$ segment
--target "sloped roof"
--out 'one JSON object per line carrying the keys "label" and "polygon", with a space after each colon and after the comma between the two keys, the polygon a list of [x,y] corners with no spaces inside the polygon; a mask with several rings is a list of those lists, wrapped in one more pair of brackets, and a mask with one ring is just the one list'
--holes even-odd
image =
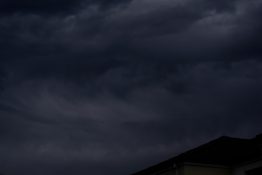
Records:
{"label": "sloped roof", "polygon": [[239,164],[243,162],[248,161],[255,160],[260,158],[259,147],[257,143],[256,139],[245,139],[235,138],[223,136],[219,138],[198,147],[194,149],[190,150],[170,159],[148,168],[133,174],[134,175],[144,175],[172,168],[174,164],[178,165],[185,162],[190,163],[212,164],[215,165],[231,166]]}

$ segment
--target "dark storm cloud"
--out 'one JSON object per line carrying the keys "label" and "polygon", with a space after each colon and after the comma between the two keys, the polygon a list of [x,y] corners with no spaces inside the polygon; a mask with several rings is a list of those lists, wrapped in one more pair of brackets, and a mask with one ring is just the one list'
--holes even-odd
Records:
{"label": "dark storm cloud", "polygon": [[32,0],[2,0],[0,3],[0,14],[5,15],[18,13],[35,14],[56,14],[60,13],[62,14],[73,13],[78,10],[84,6],[94,5],[98,5],[104,7],[118,4],[130,0],[40,0],[36,1]]}
{"label": "dark storm cloud", "polygon": [[1,1],[0,37],[0,171],[7,174],[92,174],[96,175],[113,174],[127,174],[211,139],[221,135],[241,136],[246,137],[260,133],[262,93],[261,30],[260,20],[262,5],[259,0],[248,1],[240,0],[229,1],[185,0],[83,1]]}
{"label": "dark storm cloud", "polygon": [[[124,59],[131,56],[137,60],[157,58],[182,61],[193,60],[211,60],[218,59],[222,60],[243,59],[256,56],[260,51],[260,39],[259,35],[260,25],[259,21],[261,5],[239,1],[239,4],[234,1],[220,4],[202,1],[196,2],[192,5],[191,1],[166,1],[162,2],[160,7],[158,1],[134,1],[128,6],[124,8],[111,7],[110,10],[105,11],[95,7],[82,9],[73,15],[58,17],[57,16],[49,17],[30,15],[23,15],[7,16],[1,20],[1,48],[2,59],[11,57],[18,59],[22,57],[32,62],[32,59],[38,62],[42,60],[48,63],[58,62],[61,60],[54,58],[67,58],[71,64],[70,57],[87,63],[89,59],[97,58]],[[235,8],[227,8],[232,5]],[[239,52],[248,53],[246,57],[245,54]],[[16,49],[16,53],[11,51]]]}

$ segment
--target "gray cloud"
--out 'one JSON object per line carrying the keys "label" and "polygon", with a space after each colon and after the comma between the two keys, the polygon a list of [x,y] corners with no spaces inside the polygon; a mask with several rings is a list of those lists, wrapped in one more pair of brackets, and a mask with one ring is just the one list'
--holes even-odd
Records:
{"label": "gray cloud", "polygon": [[[260,131],[260,112],[261,94],[259,90],[262,84],[261,79],[261,64],[255,61],[233,63],[229,69],[217,63],[204,63],[188,66],[181,66],[178,71],[154,82],[150,82],[151,72],[146,76],[140,73],[135,75],[132,69],[126,71],[116,70],[103,74],[92,83],[88,82],[84,83],[80,86],[59,80],[25,82],[15,87],[9,87],[2,95],[2,104],[6,104],[4,116],[1,123],[9,127],[2,127],[1,137],[5,140],[4,149],[12,150],[16,149],[17,154],[22,154],[20,158],[28,161],[28,165],[21,165],[25,172],[29,171],[34,172],[53,173],[60,170],[67,165],[72,166],[72,173],[84,163],[102,167],[107,166],[107,161],[111,162],[113,168],[120,163],[131,162],[135,165],[139,163],[143,165],[153,157],[157,159],[172,154],[205,140],[224,134],[247,136]],[[118,86],[122,86],[128,76],[127,86],[133,86],[122,96],[113,93],[112,89]],[[96,96],[88,94],[88,86],[104,87],[91,92]],[[54,169],[47,171],[41,170],[50,163]],[[37,163],[37,170],[31,170],[31,161]],[[129,172],[133,166],[127,167],[123,166],[127,169],[119,171]],[[12,161],[13,157],[10,155],[5,157]],[[145,158],[144,162],[136,162],[142,158]],[[146,85],[135,82],[140,80]],[[88,170],[83,168],[83,175]],[[198,142],[192,138],[199,138]],[[184,138],[190,138],[189,142]],[[132,78],[136,81],[132,83]],[[119,73],[111,73],[115,71]],[[181,89],[177,89],[179,85]]]}

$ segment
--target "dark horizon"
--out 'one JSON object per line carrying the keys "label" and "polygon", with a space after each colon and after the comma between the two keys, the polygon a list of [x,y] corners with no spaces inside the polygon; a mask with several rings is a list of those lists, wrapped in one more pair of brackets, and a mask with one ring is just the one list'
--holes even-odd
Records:
{"label": "dark horizon", "polygon": [[0,173],[7,175],[82,175],[86,174],[99,175],[111,174],[118,175],[129,174],[213,139],[222,135],[247,138],[262,133],[262,59],[262,21],[262,0],[222,0],[218,1],[204,0],[39,0],[0,0]]}

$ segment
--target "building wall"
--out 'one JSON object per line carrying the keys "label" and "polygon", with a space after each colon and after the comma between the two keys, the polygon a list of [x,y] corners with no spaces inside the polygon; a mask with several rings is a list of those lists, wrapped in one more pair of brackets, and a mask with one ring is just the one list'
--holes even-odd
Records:
{"label": "building wall", "polygon": [[246,173],[246,171],[260,167],[262,167],[262,160],[261,160],[259,161],[258,161],[242,165],[235,168],[233,172],[233,175],[246,175],[245,171]]}
{"label": "building wall", "polygon": [[174,167],[173,169],[167,170],[169,171],[160,172],[156,175],[177,175],[176,170]]}
{"label": "building wall", "polygon": [[232,175],[232,172],[230,168],[220,166],[204,165],[195,165],[191,164],[193,165],[184,165],[183,169],[182,170],[178,175]]}
{"label": "building wall", "polygon": [[195,164],[190,163],[177,167],[172,168],[174,169],[165,170],[167,171],[157,172],[151,175],[232,175],[232,169],[222,166],[209,165],[203,164]]}
{"label": "building wall", "polygon": [[177,167],[175,166],[172,168],[150,174],[151,175],[246,175],[246,172],[253,169],[260,167],[262,167],[262,160],[258,161],[250,163],[235,167],[236,168],[230,168],[225,166],[221,166],[202,164],[188,163],[181,165]]}

